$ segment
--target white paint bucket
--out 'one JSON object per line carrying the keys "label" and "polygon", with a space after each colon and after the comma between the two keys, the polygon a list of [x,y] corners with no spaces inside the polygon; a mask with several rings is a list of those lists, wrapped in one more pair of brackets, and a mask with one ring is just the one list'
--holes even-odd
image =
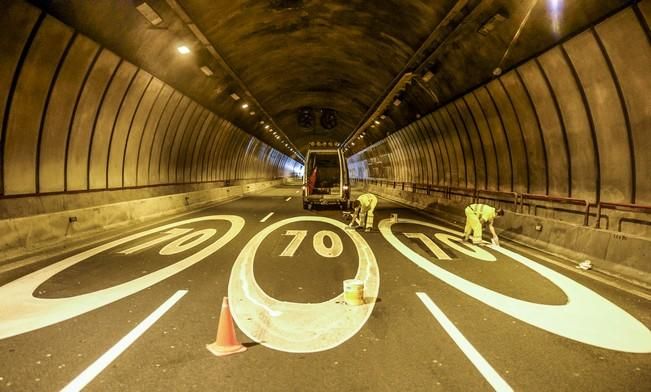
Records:
{"label": "white paint bucket", "polygon": [[351,279],[343,281],[344,295],[344,299],[347,305],[359,305],[364,304],[364,282],[360,280],[356,279]]}
{"label": "white paint bucket", "polygon": [[391,214],[390,215],[390,221],[393,223],[398,223],[398,215],[397,213],[393,213]]}

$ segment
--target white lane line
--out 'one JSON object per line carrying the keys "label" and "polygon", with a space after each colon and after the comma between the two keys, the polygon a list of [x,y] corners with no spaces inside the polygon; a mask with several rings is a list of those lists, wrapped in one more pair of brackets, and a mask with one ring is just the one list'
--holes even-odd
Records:
{"label": "white lane line", "polygon": [[260,220],[260,222],[264,222],[274,214],[274,212],[270,212],[270,213],[265,216],[265,217]]}
{"label": "white lane line", "polygon": [[295,193],[299,193],[299,190],[296,190]]}
{"label": "white lane line", "polygon": [[454,325],[441,310],[431,299],[427,294],[420,292],[415,293],[441,325],[472,363],[496,391],[514,391],[508,384],[491,366],[463,335]]}
{"label": "white lane line", "polygon": [[292,199],[292,197],[289,197],[285,199],[286,202]]}
{"label": "white lane line", "polygon": [[60,392],[80,391],[89,383],[123,352],[134,342],[161,317],[179,300],[189,291],[187,290],[179,290],[167,300],[110,349],[99,358],[66,386]]}

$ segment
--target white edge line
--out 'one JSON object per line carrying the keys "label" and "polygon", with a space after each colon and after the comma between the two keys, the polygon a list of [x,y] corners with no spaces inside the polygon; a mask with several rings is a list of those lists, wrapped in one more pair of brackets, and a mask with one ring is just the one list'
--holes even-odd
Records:
{"label": "white edge line", "polygon": [[420,292],[415,293],[452,339],[459,347],[466,356],[495,390],[500,392],[505,391],[514,391],[509,385],[492,367],[453,324],[442,311],[431,299],[427,294]]}
{"label": "white edge line", "polygon": [[274,213],[275,212],[270,212],[270,213],[265,216],[265,217],[260,220],[260,222],[266,222],[267,219],[271,217]]}
{"label": "white edge line", "polygon": [[140,323],[112,347],[61,390],[61,392],[66,392],[79,391],[87,385],[113,361],[134,342],[162,316],[179,300],[189,291],[187,290],[179,290],[169,298],[152,313]]}
{"label": "white edge line", "polygon": [[292,197],[287,197],[285,200],[286,202],[292,199]]}

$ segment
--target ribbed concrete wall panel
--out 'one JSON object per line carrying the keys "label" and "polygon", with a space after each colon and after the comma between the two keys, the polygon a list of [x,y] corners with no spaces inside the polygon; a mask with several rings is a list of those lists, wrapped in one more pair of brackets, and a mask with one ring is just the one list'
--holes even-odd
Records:
{"label": "ribbed concrete wall panel", "polygon": [[24,1],[6,0],[0,19],[0,82],[3,87],[0,92],[0,117],[3,121],[0,136],[0,196],[36,196],[58,192],[132,188],[145,186],[213,181],[220,177],[224,180],[271,177],[287,174],[294,166],[294,161],[244,132],[232,124],[210,112],[163,81],[134,65]]}
{"label": "ribbed concrete wall panel", "polygon": [[203,108],[201,106],[195,113],[175,147],[179,147],[175,149],[175,153],[173,158],[172,167],[176,169],[170,173],[173,182],[183,182],[184,180],[185,166],[188,159],[191,158],[191,149],[199,131],[203,126],[208,117],[209,112]]}
{"label": "ribbed concrete wall panel", "polygon": [[544,74],[536,61],[530,61],[519,68],[522,78],[534,105],[541,128],[543,140],[548,156],[554,158],[547,161],[547,172],[549,184],[549,195],[568,196],[569,192],[569,170],[568,152],[563,137],[564,129],[555,103]]}
{"label": "ribbed concrete wall panel", "polygon": [[52,91],[45,116],[41,137],[39,160],[39,176],[38,181],[40,193],[61,192],[65,189],[65,176],[66,146],[68,138],[68,134],[73,116],[74,105],[70,105],[79,95],[86,76],[100,48],[96,43],[81,35],[77,35],[64,60]]}
{"label": "ribbed concrete wall panel", "polygon": [[153,152],[154,142],[164,119],[166,124],[169,120],[169,116],[173,111],[169,108],[173,101],[174,91],[169,85],[163,85],[162,89],[153,106],[146,124],[139,149],[137,161],[137,173],[136,184],[140,186],[148,184],[150,156]]}
{"label": "ribbed concrete wall panel", "polygon": [[[4,154],[7,122],[10,111],[10,101],[18,75],[17,70],[20,65],[21,57],[25,53],[26,45],[29,45],[30,34],[37,31],[33,26],[41,21],[40,17],[41,12],[19,0],[7,1],[0,15],[0,26],[11,26],[11,34],[0,34],[0,53],[2,53],[2,61],[0,61],[0,86],[4,86],[0,91],[0,144],[0,154]],[[0,190],[4,189],[4,176],[0,175]],[[0,174],[4,173],[4,161],[0,159]]]}
{"label": "ribbed concrete wall panel", "polygon": [[163,84],[159,79],[153,78],[145,91],[138,107],[128,134],[124,153],[123,174],[123,187],[131,187],[137,185],[137,167],[138,155],[142,139],[143,133],[153,106],[159,95],[162,89]]}
{"label": "ribbed concrete wall panel", "polygon": [[116,126],[117,118],[130,85],[137,72],[137,67],[130,63],[122,61],[111,77],[110,83],[105,90],[101,100],[101,107],[96,119],[91,141],[89,169],[89,189],[105,189],[108,187],[107,182],[107,171],[109,160],[109,153],[111,142],[111,137]]}
{"label": "ribbed concrete wall panel", "polygon": [[8,117],[4,145],[5,164],[4,169],[4,178],[5,194],[35,193],[37,189],[36,182],[38,145],[41,127],[42,115],[45,109],[51,85],[65,49],[72,35],[72,30],[48,15],[43,21],[35,35],[19,74],[11,104],[11,110]]}
{"label": "ribbed concrete wall panel", "polygon": [[[642,204],[651,205],[651,158],[651,138],[649,134],[651,130],[651,78],[649,74],[651,67],[651,51],[648,37],[640,23],[648,23],[648,21],[638,21],[633,10],[627,9],[595,27],[611,62],[620,86],[630,121],[632,143],[635,166],[635,202]],[[641,8],[646,6],[647,12],[651,12],[651,2],[647,0],[639,4]]]}
{"label": "ribbed concrete wall panel", "polygon": [[512,169],[510,153],[509,142],[505,137],[502,121],[497,111],[493,100],[485,86],[474,91],[474,95],[478,102],[481,110],[481,114],[485,119],[485,123],[487,127],[489,140],[487,145],[492,145],[493,149],[484,149],[488,156],[492,156],[496,164],[496,190],[509,191],[512,189]]}
{"label": "ribbed concrete wall panel", "polygon": [[468,107],[464,99],[459,99],[450,104],[458,114],[462,122],[466,132],[466,136],[468,141],[466,155],[472,155],[473,163],[473,180],[471,183],[473,187],[484,188],[486,185],[486,156],[482,147],[480,138],[477,131],[477,127]]}
{"label": "ribbed concrete wall panel", "polygon": [[576,79],[564,52],[561,47],[557,47],[542,55],[539,59],[539,63],[548,79],[553,93],[557,100],[567,137],[570,160],[570,191],[568,196],[594,200],[596,196],[595,192],[598,187],[598,158],[595,154],[593,131],[589,115],[586,111],[581,86]]}
{"label": "ribbed concrete wall panel", "polygon": [[124,186],[123,182],[124,156],[127,142],[130,132],[134,123],[135,115],[145,94],[145,92],[152,80],[152,76],[145,71],[139,69],[127,91],[126,96],[120,108],[116,124],[111,137],[109,150],[108,179],[108,188],[119,188]]}
{"label": "ribbed concrete wall panel", "polygon": [[525,150],[527,157],[528,171],[527,169],[528,177],[527,187],[529,193],[543,194],[547,194],[548,190],[548,179],[547,150],[543,140],[540,128],[540,122],[537,113],[534,109],[530,94],[525,88],[520,73],[516,70],[504,75],[501,79],[507,94],[510,98],[520,122],[524,143]]}
{"label": "ribbed concrete wall panel", "polygon": [[613,76],[610,72],[607,61],[592,30],[581,34],[568,42],[564,46],[583,86],[593,120],[599,157],[601,184],[600,188],[601,200],[615,202],[630,202],[632,197],[632,163],[629,146],[629,135],[621,103]]}
{"label": "ribbed concrete wall panel", "polygon": [[[87,179],[88,159],[93,128],[102,98],[120,61],[119,57],[107,50],[101,51],[87,77],[86,81],[75,105],[74,117],[68,138],[66,176],[66,190],[87,190]],[[101,174],[106,176],[105,172]]]}
{"label": "ribbed concrete wall panel", "polygon": [[459,150],[460,146],[458,142],[458,135],[457,130],[448,113],[445,109],[437,111],[439,123],[441,126],[441,131],[442,139],[445,143],[445,147],[448,153],[448,157],[450,165],[450,185],[453,186],[458,187],[461,182],[464,182],[464,177],[465,171],[463,167],[463,153]]}
{"label": "ribbed concrete wall panel", "polygon": [[493,138],[483,111],[475,93],[473,92],[463,97],[472,118],[473,124],[477,131],[478,139],[485,161],[486,175],[486,189],[497,190],[499,186],[500,169],[498,165]]}
{"label": "ribbed concrete wall panel", "polygon": [[204,149],[205,143],[210,129],[214,124],[216,118],[212,113],[208,113],[207,117],[204,121],[202,126],[197,136],[194,141],[192,148],[192,154],[191,159],[187,159],[185,164],[184,177],[184,182],[196,182],[200,181],[201,175],[200,169],[201,167],[199,160],[200,160],[200,155]]}
{"label": "ribbed concrete wall panel", "polygon": [[528,167],[527,162],[528,158],[526,152],[520,123],[513,106],[500,80],[497,79],[485,85],[494,104],[500,120],[500,124],[504,131],[504,138],[507,148],[505,153],[510,154],[509,163],[511,167],[512,177],[512,189],[503,189],[519,192],[526,192],[528,180]]}
{"label": "ribbed concrete wall panel", "polygon": [[[358,173],[401,182],[424,178],[431,184],[577,198],[594,203],[598,201],[651,204],[651,183],[648,179],[651,171],[651,77],[651,39],[648,22],[651,11],[651,1],[638,2],[581,33],[504,73],[486,84],[451,101],[353,156],[349,160]],[[405,159],[405,148],[412,158]],[[429,170],[423,170],[422,164],[429,165]]]}
{"label": "ribbed concrete wall panel", "polygon": [[425,136],[423,143],[428,145],[428,151],[431,157],[431,162],[432,168],[429,183],[438,184],[444,181],[445,177],[443,159],[444,159],[442,151],[440,147],[439,126],[433,117],[437,113],[433,113],[416,122],[425,132]]}
{"label": "ribbed concrete wall panel", "polygon": [[170,171],[172,154],[174,147],[178,148],[178,141],[193,114],[197,110],[198,105],[187,97],[183,97],[184,101],[179,106],[166,133],[161,152],[158,170],[159,172],[158,183],[174,183],[170,178]]}
{"label": "ribbed concrete wall panel", "polygon": [[190,105],[191,99],[178,93],[178,99],[174,99],[175,103],[169,106],[170,110],[164,113],[163,120],[169,113],[169,120],[164,122],[160,122],[154,142],[149,170],[150,184],[161,184],[163,168],[163,159],[166,159],[171,145],[171,140],[176,129],[181,119]]}

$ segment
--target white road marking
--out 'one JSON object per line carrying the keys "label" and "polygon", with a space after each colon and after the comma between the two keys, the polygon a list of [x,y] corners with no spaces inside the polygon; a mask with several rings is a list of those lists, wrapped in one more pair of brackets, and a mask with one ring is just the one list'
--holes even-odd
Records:
{"label": "white road marking", "polygon": [[427,294],[420,292],[415,293],[448,334],[472,363],[496,391],[501,392],[514,391],[509,385],[493,368],[455,326],[443,312],[431,299]]}
{"label": "white road marking", "polygon": [[286,202],[292,199],[292,197],[288,197],[285,199],[285,203]]}
{"label": "white road marking", "polygon": [[[327,230],[323,230],[316,233],[313,238],[313,246],[316,252],[323,257],[332,258],[338,257],[343,251],[343,244],[340,237],[336,233],[332,231]],[[330,248],[326,246],[324,241],[325,237],[329,237],[331,244]]]}
{"label": "white road marking", "polygon": [[[345,224],[333,219],[315,216],[301,216],[286,219],[270,225],[255,235],[243,248],[233,266],[229,282],[228,294],[232,315],[241,331],[255,341],[270,348],[287,352],[317,352],[334,348],[354,336],[364,325],[372,313],[379,289],[379,269],[371,248],[359,233],[345,230]],[[325,222],[338,228],[352,239],[358,256],[358,269],[354,278],[365,282],[365,304],[350,307],[344,303],[343,292],[335,297],[320,303],[297,303],[280,301],[266,294],[257,283],[254,274],[254,259],[261,244],[273,231],[294,222]]]}
{"label": "white road marking", "polygon": [[297,190],[296,189],[295,193],[299,193],[301,191]]}
{"label": "white road marking", "polygon": [[[57,323],[101,307],[143,290],[172,276],[201,261],[228,243],[240,232],[245,223],[243,218],[233,215],[211,215],[176,222],[121,238],[74,255],[63,260],[15,280],[0,287],[0,340],[31,331]],[[60,272],[85,260],[128,242],[153,234],[166,231],[178,226],[201,221],[221,221],[227,221],[231,223],[230,229],[218,239],[197,252],[159,270],[120,284],[93,292],[65,298],[37,298],[32,295],[41,284]]]}
{"label": "white road marking", "polygon": [[265,217],[260,220],[260,222],[266,222],[274,213],[275,212],[270,212],[270,213],[265,216]]}
{"label": "white road marking", "polygon": [[119,341],[67,385],[63,388],[61,392],[68,392],[79,391],[87,385],[131,345],[189,291],[187,290],[179,290],[168,299],[152,313]]}
{"label": "white road marking", "polygon": [[[503,247],[491,245],[487,247],[508,257],[532,270],[548,280],[564,292],[568,299],[565,305],[550,305],[529,302],[507,296],[462,278],[436,265],[420,255],[401,242],[391,230],[393,223],[390,219],[384,219],[379,224],[379,229],[385,239],[404,255],[417,265],[439,279],[487,305],[518,319],[549,332],[584,343],[612,350],[635,353],[651,353],[651,332],[646,326],[622,309],[588,288],[557,272]],[[461,232],[427,222],[409,219],[400,219],[400,223],[407,223],[429,227],[461,237]]]}
{"label": "white road marking", "polygon": [[423,233],[403,233],[404,236],[411,239],[419,239],[436,257],[440,260],[451,260],[450,256],[445,253],[438,245]]}

